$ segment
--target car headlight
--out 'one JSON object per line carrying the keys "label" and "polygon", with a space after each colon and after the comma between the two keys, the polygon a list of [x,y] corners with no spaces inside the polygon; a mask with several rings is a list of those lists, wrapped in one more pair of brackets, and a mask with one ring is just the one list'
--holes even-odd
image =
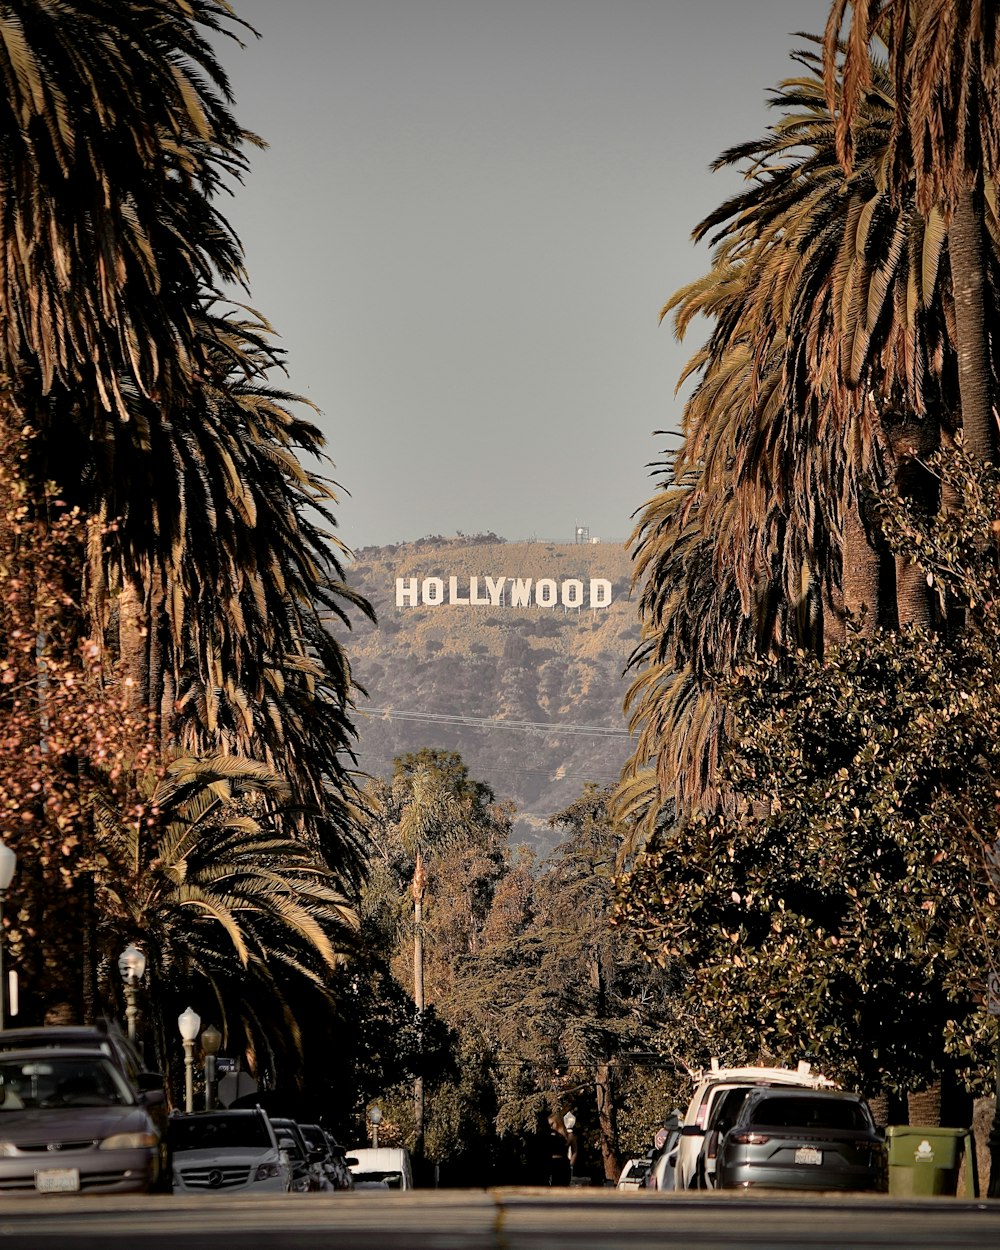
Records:
{"label": "car headlight", "polygon": [[281,1165],[272,1162],[258,1165],[255,1171],[253,1179],[255,1182],[277,1177],[281,1176]]}
{"label": "car headlight", "polygon": [[137,1149],[154,1147],[158,1145],[158,1139],[155,1134],[143,1132],[126,1132],[112,1135],[102,1140],[99,1148],[103,1150]]}

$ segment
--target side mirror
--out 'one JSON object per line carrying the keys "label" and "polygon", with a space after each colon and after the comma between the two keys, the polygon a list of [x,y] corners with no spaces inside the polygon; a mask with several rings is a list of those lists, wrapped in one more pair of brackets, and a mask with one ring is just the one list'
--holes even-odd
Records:
{"label": "side mirror", "polygon": [[138,1090],[143,1093],[163,1091],[164,1086],[164,1082],[162,1074],[154,1072],[142,1071],[137,1074],[136,1082]]}
{"label": "side mirror", "polygon": [[140,1104],[147,1107],[164,1105],[166,1101],[164,1090],[160,1087],[142,1091],[138,1093],[138,1100]]}
{"label": "side mirror", "polygon": [[694,1137],[699,1136],[703,1137],[705,1134],[705,1129],[697,1125],[683,1125],[680,1131],[682,1137]]}
{"label": "side mirror", "polygon": [[351,1157],[349,1156],[344,1158],[344,1162],[347,1167],[350,1168],[358,1166],[359,1160],[355,1157]]}
{"label": "side mirror", "polygon": [[322,1147],[314,1147],[309,1152],[309,1162],[314,1163],[321,1161],[326,1157],[327,1153]]}

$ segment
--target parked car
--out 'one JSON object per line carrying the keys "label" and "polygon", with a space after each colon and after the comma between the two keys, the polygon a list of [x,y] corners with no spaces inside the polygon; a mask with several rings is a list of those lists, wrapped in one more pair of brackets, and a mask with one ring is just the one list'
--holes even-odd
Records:
{"label": "parked car", "polygon": [[746,1099],[752,1090],[760,1087],[749,1085],[737,1085],[721,1087],[708,1115],[702,1149],[696,1169],[696,1181],[699,1188],[716,1188],[716,1181],[718,1152],[722,1139],[733,1125]]}
{"label": "parked car", "polygon": [[670,1191],[676,1189],[676,1168],[681,1135],[681,1128],[677,1125],[667,1130],[663,1144],[653,1152],[651,1166],[645,1182],[645,1188],[661,1191]]}
{"label": "parked car", "polygon": [[282,1155],[275,1132],[266,1114],[260,1108],[170,1115],[169,1133],[174,1165],[174,1192],[288,1192],[291,1175],[288,1163]]}
{"label": "parked car", "polygon": [[0,1193],[27,1191],[42,1193],[93,1192],[148,1192],[157,1182],[160,1163],[160,1135],[146,1105],[108,1056],[95,1050],[53,1049],[8,1050],[0,1055]]}
{"label": "parked car", "polygon": [[356,1189],[366,1188],[413,1189],[412,1167],[408,1152],[404,1148],[390,1147],[352,1149],[350,1165]]}
{"label": "parked car", "polygon": [[291,1172],[291,1189],[295,1192],[308,1192],[321,1190],[325,1187],[325,1177],[320,1164],[326,1150],[309,1145],[298,1123],[292,1119],[272,1116],[271,1122],[278,1140],[279,1147],[287,1157]]}
{"label": "parked car", "polygon": [[721,1068],[714,1061],[710,1071],[698,1075],[694,1092],[684,1115],[675,1166],[675,1185],[677,1189],[704,1188],[706,1184],[703,1154],[708,1122],[716,1099],[731,1089],[761,1086],[793,1086],[814,1089],[831,1088],[833,1084],[827,1077],[812,1073],[809,1063],[802,1062],[795,1068],[761,1067]]}
{"label": "parked car", "polygon": [[102,1020],[94,1025],[46,1026],[26,1027],[0,1030],[0,1052],[25,1049],[91,1050],[103,1054],[115,1064],[128,1081],[133,1091],[145,1105],[156,1125],[161,1151],[157,1187],[169,1190],[171,1174],[167,1128],[168,1108],[162,1074],[147,1069],[141,1053],[115,1023]]}
{"label": "parked car", "polygon": [[884,1139],[876,1128],[867,1103],[860,1094],[828,1090],[780,1089],[772,1088],[755,1089],[747,1095],[731,1128],[722,1136],[717,1160],[717,1184],[724,1189],[757,1187],[808,1190],[875,1190],[883,1187],[886,1170]]}
{"label": "parked car", "polygon": [[339,1144],[319,1125],[299,1124],[303,1136],[310,1147],[323,1152],[319,1160],[319,1164],[325,1184],[320,1187],[334,1190],[345,1190],[353,1188],[353,1177],[345,1158],[347,1153],[345,1148]]}
{"label": "parked car", "polygon": [[616,1188],[622,1190],[637,1190],[645,1187],[653,1160],[650,1156],[630,1158],[621,1169],[617,1182]]}

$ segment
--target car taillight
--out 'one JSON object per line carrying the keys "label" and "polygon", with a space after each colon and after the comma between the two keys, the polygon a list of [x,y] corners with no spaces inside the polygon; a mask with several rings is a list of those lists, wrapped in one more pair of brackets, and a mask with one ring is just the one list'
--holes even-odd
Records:
{"label": "car taillight", "polygon": [[766,1143],[770,1140],[768,1136],[757,1132],[731,1132],[729,1135],[729,1140],[737,1144],[756,1145],[761,1145]]}

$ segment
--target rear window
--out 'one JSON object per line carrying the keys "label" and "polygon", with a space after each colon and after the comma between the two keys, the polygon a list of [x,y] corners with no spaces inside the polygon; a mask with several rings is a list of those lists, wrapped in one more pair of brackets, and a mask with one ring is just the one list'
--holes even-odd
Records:
{"label": "rear window", "polygon": [[793,1098],[774,1096],[761,1099],[752,1109],[751,1122],[760,1126],[859,1131],[867,1131],[870,1127],[863,1106],[853,1100],[825,1098]]}
{"label": "rear window", "polygon": [[168,1135],[170,1143],[175,1152],[200,1149],[265,1148],[273,1145],[263,1116],[252,1114],[225,1116],[199,1114],[196,1118],[170,1121]]}
{"label": "rear window", "polygon": [[366,1183],[386,1184],[390,1189],[400,1189],[403,1185],[403,1178],[401,1173],[397,1171],[377,1171],[359,1172],[354,1172],[355,1182]]}

